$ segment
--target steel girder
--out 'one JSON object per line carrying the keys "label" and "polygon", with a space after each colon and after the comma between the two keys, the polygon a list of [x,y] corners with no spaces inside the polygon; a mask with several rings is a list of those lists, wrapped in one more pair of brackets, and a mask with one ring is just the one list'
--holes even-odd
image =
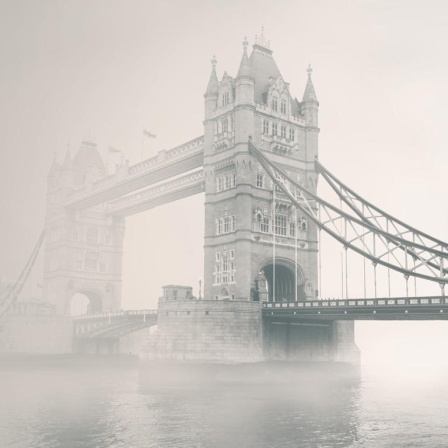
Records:
{"label": "steel girder", "polygon": [[43,229],[29,259],[28,260],[20,275],[16,281],[12,289],[8,292],[4,298],[0,303],[0,316],[7,312],[11,306],[16,302],[18,296],[22,290],[30,274],[39,253],[43,242],[45,238],[45,232]]}
{"label": "steel girder", "polygon": [[[358,195],[343,185],[317,162],[316,167],[319,173],[324,172],[324,180],[330,179],[332,188],[341,191],[340,200],[350,206],[355,215],[350,214],[321,198],[293,180],[285,171],[274,164],[266,157],[265,152],[258,149],[249,140],[249,149],[263,167],[274,183],[288,198],[299,209],[322,230],[341,243],[345,249],[350,249],[368,259],[376,266],[378,264],[403,274],[406,278],[413,277],[439,283],[442,289],[448,282],[447,271],[448,263],[448,244],[434,238],[407,225],[364,200]],[[367,213],[363,215],[362,203]]]}

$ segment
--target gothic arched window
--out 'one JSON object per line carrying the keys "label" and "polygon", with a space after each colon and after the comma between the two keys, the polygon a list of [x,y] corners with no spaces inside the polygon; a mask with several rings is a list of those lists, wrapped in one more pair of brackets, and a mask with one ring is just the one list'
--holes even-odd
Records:
{"label": "gothic arched window", "polygon": [[229,91],[227,91],[223,93],[222,98],[222,105],[224,106],[228,104],[229,104],[230,100],[230,96]]}

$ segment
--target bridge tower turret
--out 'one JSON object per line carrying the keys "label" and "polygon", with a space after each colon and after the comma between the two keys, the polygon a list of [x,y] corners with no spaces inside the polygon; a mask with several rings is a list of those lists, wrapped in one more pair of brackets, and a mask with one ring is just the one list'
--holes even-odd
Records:
{"label": "bridge tower turret", "polygon": [[[308,162],[312,163],[318,155],[318,136],[319,132],[318,121],[318,117],[319,105],[311,77],[312,71],[311,65],[309,65],[307,70],[308,78],[302,101],[302,111],[306,126],[305,134],[306,136],[306,158]],[[315,189],[313,189],[314,193]]]}
{"label": "bridge tower turret", "polygon": [[249,151],[248,143],[249,139],[275,162],[310,189],[315,190],[317,175],[314,168],[314,158],[317,154],[317,99],[310,94],[315,91],[309,78],[303,103],[293,98],[272,56],[273,52],[262,33],[253,46],[251,56],[247,52],[248,40],[243,41],[244,49],[237,76],[233,78],[225,72],[221,81],[217,84],[214,66],[205,97],[205,142],[204,155],[205,189],[205,254],[204,299],[250,300],[267,299],[279,301],[312,298],[317,295],[317,234],[315,226],[297,213],[289,200],[279,191],[274,191],[274,185],[267,174]]}

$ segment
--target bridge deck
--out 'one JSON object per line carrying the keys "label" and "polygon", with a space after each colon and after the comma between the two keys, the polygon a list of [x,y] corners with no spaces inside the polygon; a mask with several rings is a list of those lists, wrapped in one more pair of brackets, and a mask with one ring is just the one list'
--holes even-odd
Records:
{"label": "bridge deck", "polygon": [[150,327],[157,324],[157,310],[129,310],[127,311],[122,311],[83,315],[74,317],[74,334],[75,338],[117,338],[141,329]]}
{"label": "bridge deck", "polygon": [[323,320],[448,320],[448,297],[442,296],[432,296],[430,297],[419,297],[363,299],[343,299],[290,302],[270,302],[262,304],[263,317],[283,317],[293,319]]}

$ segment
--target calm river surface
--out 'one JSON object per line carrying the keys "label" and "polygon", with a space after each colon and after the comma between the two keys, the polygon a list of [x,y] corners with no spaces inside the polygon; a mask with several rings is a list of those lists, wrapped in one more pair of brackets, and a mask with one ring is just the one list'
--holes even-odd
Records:
{"label": "calm river surface", "polygon": [[395,377],[388,376],[385,370],[374,371],[364,368],[361,379],[353,383],[323,382],[296,387],[290,379],[283,387],[269,387],[231,384],[220,387],[185,390],[176,389],[150,390],[141,385],[137,368],[123,369],[37,368],[29,369],[0,369],[0,446],[29,448],[76,447],[90,448],[117,447],[135,448],[144,447],[270,447],[448,447],[448,377],[443,374],[410,379],[405,371]]}

